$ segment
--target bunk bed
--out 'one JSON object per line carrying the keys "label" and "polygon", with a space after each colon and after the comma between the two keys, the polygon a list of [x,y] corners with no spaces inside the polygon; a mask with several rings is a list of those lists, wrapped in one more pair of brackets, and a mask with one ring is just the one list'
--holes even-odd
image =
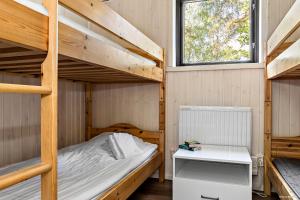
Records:
{"label": "bunk bed", "polygon": [[[147,160],[102,193],[97,199],[105,200],[114,199],[126,199],[150,176],[159,169],[159,181],[164,181],[165,95],[165,51],[123,18],[107,6],[104,2],[96,0],[43,0],[43,6],[26,0],[0,0],[0,71],[23,74],[41,77],[41,85],[25,85],[0,83],[0,92],[9,93],[41,94],[41,157],[39,162],[13,172],[0,176],[0,190],[5,189],[37,176],[41,175],[41,199],[57,199],[57,94],[58,77],[76,81],[83,81],[86,85],[86,129],[85,138],[87,142],[99,135],[106,132],[126,132],[158,146],[157,151]],[[107,128],[97,128],[92,125],[92,110],[93,84],[104,83],[142,83],[150,82],[159,84],[159,114],[158,118],[159,130],[155,132],[142,130],[130,124],[117,124]],[[87,20],[96,27],[95,31],[79,25],[58,14],[58,2],[65,8],[70,10]]]}
{"label": "bunk bed", "polygon": [[272,80],[283,79],[300,79],[300,41],[299,37],[300,17],[300,1],[296,1],[271,36],[267,43],[267,55],[265,73],[265,116],[264,139],[264,189],[266,194],[270,195],[271,191],[271,186],[273,186],[281,199],[289,199],[296,200],[300,199],[300,185],[299,181],[300,167],[300,137],[276,137],[272,136]]}

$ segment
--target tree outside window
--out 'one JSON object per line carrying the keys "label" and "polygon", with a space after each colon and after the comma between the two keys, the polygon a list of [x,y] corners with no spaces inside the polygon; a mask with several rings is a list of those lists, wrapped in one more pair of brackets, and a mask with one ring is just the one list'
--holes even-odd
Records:
{"label": "tree outside window", "polygon": [[255,45],[253,31],[255,21],[253,18],[253,5],[251,0],[201,0],[189,1],[181,0],[180,8],[181,14],[180,18],[181,22],[181,56],[180,54],[182,64],[213,63],[236,62],[249,62],[253,61],[253,57]]}

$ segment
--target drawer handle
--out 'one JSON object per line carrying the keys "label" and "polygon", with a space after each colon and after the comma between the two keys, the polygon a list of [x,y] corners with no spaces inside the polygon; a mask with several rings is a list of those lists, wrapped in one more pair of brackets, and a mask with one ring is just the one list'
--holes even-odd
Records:
{"label": "drawer handle", "polygon": [[202,200],[203,199],[210,200],[219,200],[219,196],[218,198],[209,197],[201,195]]}

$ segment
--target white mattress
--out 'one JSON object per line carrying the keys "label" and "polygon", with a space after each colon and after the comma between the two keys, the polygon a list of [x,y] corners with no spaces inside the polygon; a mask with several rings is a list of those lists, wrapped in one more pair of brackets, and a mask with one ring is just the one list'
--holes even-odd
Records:
{"label": "white mattress", "polygon": [[[77,200],[94,199],[100,196],[104,192],[124,177],[130,172],[148,160],[156,151],[158,145],[143,142],[141,139],[135,138],[138,145],[143,151],[143,153],[133,157],[121,160],[116,160],[113,155],[107,141],[108,134],[103,134],[87,142],[81,144],[68,147],[59,151],[58,162],[58,199],[64,199]],[[0,200],[20,200],[29,199],[40,200],[40,176],[39,176],[0,191]],[[0,169],[0,175],[7,173],[31,164],[39,162],[39,159],[33,159],[27,161],[8,166],[4,168]]]}

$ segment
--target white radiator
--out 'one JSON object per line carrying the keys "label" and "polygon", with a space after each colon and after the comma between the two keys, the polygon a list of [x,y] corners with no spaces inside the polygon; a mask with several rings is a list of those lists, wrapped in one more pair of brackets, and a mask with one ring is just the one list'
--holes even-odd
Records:
{"label": "white radiator", "polygon": [[179,142],[180,144],[187,140],[196,140],[204,144],[226,145],[239,146],[246,146],[251,153],[251,131],[252,123],[251,108],[245,107],[214,107],[192,106],[180,106],[179,133]]}

